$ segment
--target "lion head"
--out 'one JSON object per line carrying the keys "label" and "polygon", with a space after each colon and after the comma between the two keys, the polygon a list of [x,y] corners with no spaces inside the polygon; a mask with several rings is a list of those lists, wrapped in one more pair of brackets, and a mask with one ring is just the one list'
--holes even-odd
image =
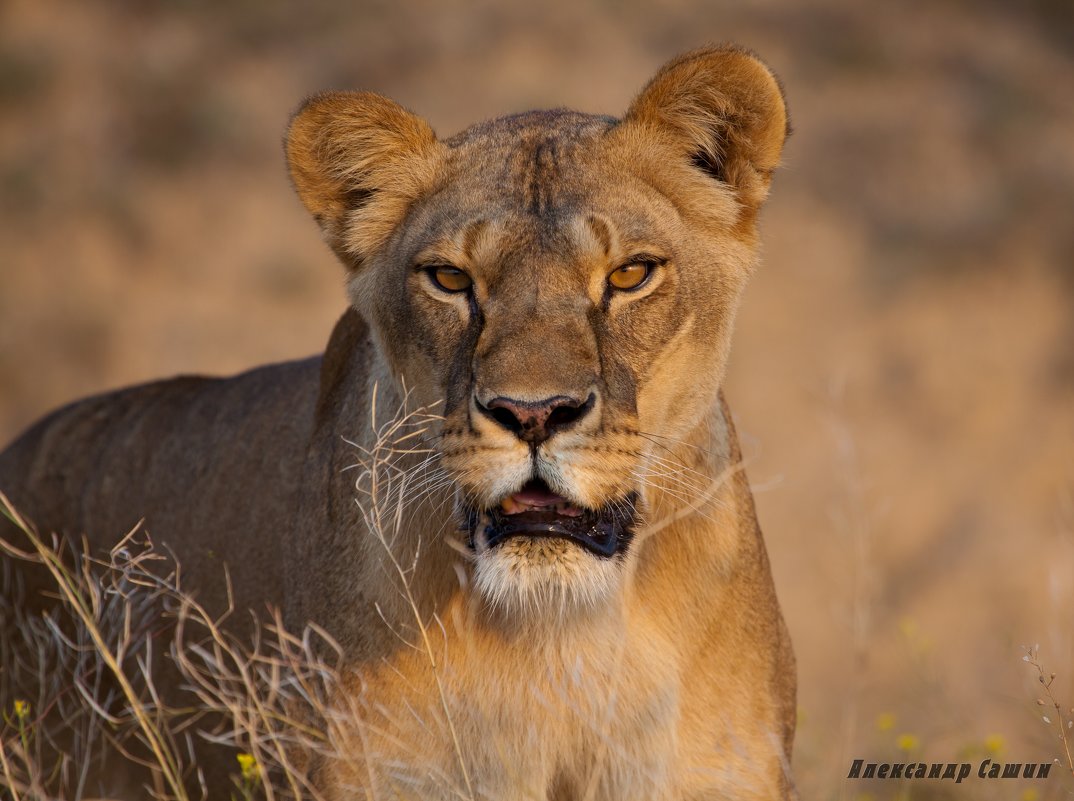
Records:
{"label": "lion head", "polygon": [[636,556],[655,502],[653,488],[675,467],[664,454],[696,438],[696,431],[715,415],[739,295],[756,262],[756,220],[789,127],[781,89],[770,69],[740,48],[711,48],[687,54],[663,67],[620,119],[561,110],[524,113],[481,123],[449,139],[438,139],[427,123],[391,101],[372,93],[326,93],[311,98],[294,116],[285,147],[297,192],[348,271],[349,300],[369,324],[386,366],[426,404],[440,403],[443,417],[435,447],[457,491],[457,511],[473,549],[475,585],[488,600],[518,608],[551,602],[574,607],[601,604],[616,593]]}

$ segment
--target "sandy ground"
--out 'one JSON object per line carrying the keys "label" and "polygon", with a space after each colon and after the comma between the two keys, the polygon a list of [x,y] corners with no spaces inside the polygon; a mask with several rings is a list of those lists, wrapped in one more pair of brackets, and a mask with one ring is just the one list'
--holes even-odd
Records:
{"label": "sandy ground", "polygon": [[[285,2],[88,3],[10,0],[0,6],[0,439],[7,440],[44,411],[73,398],[115,386],[185,372],[223,373],[320,350],[342,305],[341,272],[287,185],[280,143],[287,116],[304,95],[323,88],[369,88],[401,100],[447,135],[480,118],[543,105],[616,114],[664,59],[700,43],[732,39],[757,49],[783,77],[796,129],[764,219],[765,259],[742,309],[726,392],[739,420],[777,583],[799,657],[801,721],[795,763],[803,799],[895,798],[903,785],[844,781],[851,759],[1051,761],[1060,747],[1037,712],[1034,675],[1021,660],[1021,645],[1038,643],[1061,696],[1074,704],[1074,189],[1074,14],[1065,3],[938,3],[765,2],[742,4],[674,0],[655,6],[631,0],[553,6],[422,2],[307,3],[300,14]],[[916,798],[1061,798],[1074,781],[922,783],[911,788]]]}

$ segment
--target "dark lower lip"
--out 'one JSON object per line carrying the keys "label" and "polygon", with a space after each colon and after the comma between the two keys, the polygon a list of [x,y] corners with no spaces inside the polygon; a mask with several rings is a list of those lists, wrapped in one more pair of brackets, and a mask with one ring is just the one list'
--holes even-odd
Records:
{"label": "dark lower lip", "polygon": [[469,514],[471,548],[478,528],[482,525],[486,546],[491,549],[514,537],[555,538],[567,540],[600,557],[609,558],[625,552],[633,538],[637,517],[634,511],[637,496],[633,494],[621,502],[598,510],[584,510],[582,515],[570,517],[551,512],[533,511],[507,515],[498,510],[491,510],[481,514]]}

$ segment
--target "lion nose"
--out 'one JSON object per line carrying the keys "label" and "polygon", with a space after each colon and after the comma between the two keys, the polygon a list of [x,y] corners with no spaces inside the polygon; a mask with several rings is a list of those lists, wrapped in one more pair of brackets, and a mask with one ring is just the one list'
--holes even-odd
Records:
{"label": "lion nose", "polygon": [[570,428],[592,410],[595,403],[595,395],[591,393],[584,401],[566,396],[556,396],[537,401],[524,401],[503,397],[495,397],[485,405],[477,401],[477,409],[506,429],[514,433],[522,440],[536,446],[550,438],[553,434]]}

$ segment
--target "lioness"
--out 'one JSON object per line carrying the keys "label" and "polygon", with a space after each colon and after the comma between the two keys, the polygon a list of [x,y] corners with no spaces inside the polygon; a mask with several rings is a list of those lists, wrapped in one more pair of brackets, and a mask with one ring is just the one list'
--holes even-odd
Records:
{"label": "lioness", "polygon": [[[323,357],[265,367],[229,379],[181,378],[82,400],[40,421],[0,456],[0,487],[42,530],[86,534],[102,548],[142,517],[156,539],[173,549],[204,602],[224,604],[220,564],[229,564],[237,606],[282,605],[291,627],[315,620],[340,641],[352,670],[347,690],[366,698],[372,717],[354,732],[353,759],[327,760],[310,768],[328,798],[644,799],[791,798],[789,763],[795,720],[795,668],[731,420],[720,393],[738,298],[757,260],[757,218],[789,127],[781,86],[763,62],[736,46],[687,53],[662,67],[620,119],[561,110],[508,115],[440,141],[425,121],[375,93],[327,93],[310,98],[294,115],[285,143],[295,189],[346,269],[350,307],[337,324]],[[351,468],[375,446],[372,405],[384,416],[404,405],[434,411],[422,434],[395,450],[400,511],[387,536],[357,497]],[[402,642],[416,616],[430,625],[437,663]]]}

